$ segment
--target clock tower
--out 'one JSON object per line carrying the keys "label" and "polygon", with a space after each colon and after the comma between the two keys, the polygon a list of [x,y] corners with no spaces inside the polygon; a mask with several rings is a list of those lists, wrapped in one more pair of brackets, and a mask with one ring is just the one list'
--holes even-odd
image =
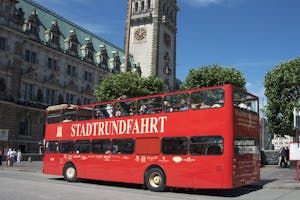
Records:
{"label": "clock tower", "polygon": [[136,64],[140,66],[143,77],[154,75],[162,79],[165,83],[165,91],[170,91],[174,89],[176,82],[176,47],[177,15],[178,9],[177,4],[177,0],[128,0],[127,23],[130,19],[129,27],[126,27],[126,33],[129,30],[129,53],[133,55]]}

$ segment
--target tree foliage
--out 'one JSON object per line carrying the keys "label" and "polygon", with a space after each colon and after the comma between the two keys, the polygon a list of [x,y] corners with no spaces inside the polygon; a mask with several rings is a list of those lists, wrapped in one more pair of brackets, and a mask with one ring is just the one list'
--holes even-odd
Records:
{"label": "tree foliage", "polygon": [[183,89],[188,89],[205,87],[221,85],[228,84],[232,84],[238,87],[245,88],[246,81],[243,74],[239,71],[233,68],[230,68],[222,67],[218,65],[206,65],[199,69],[191,69],[186,79],[181,87]]}
{"label": "tree foliage", "polygon": [[124,95],[128,97],[134,97],[162,93],[164,84],[162,80],[157,77],[151,76],[144,78],[139,77],[136,73],[129,72],[127,73],[111,74],[104,78],[100,84],[96,87],[95,95],[98,101],[107,101],[114,100]]}
{"label": "tree foliage", "polygon": [[300,58],[298,58],[281,64],[277,66],[271,71],[266,74],[264,81],[265,90],[265,94],[268,99],[268,104],[266,110],[266,115],[268,119],[269,125],[269,131],[276,135],[294,135],[293,124],[293,107],[297,107],[300,108]]}

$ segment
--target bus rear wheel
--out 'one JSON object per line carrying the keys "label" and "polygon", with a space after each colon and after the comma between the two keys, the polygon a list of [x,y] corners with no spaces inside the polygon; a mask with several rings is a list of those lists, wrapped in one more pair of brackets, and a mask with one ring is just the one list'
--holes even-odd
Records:
{"label": "bus rear wheel", "polygon": [[152,191],[159,192],[164,191],[166,188],[166,178],[164,172],[159,168],[151,168],[146,172],[145,179],[145,183],[148,189]]}
{"label": "bus rear wheel", "polygon": [[69,164],[66,164],[63,171],[64,179],[69,182],[73,182],[77,180],[77,172],[75,166],[73,164],[67,163]]}

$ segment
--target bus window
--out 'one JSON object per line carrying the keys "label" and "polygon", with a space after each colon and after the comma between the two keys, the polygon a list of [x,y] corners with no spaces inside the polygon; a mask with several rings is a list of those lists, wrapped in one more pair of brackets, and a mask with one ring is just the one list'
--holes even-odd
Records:
{"label": "bus window", "polygon": [[45,151],[47,153],[58,153],[59,149],[59,142],[57,141],[48,141],[46,142]]}
{"label": "bus window", "polygon": [[134,115],[136,108],[135,110],[136,106],[136,102],[134,101],[127,101],[123,102],[118,102],[114,104],[115,117],[127,116],[131,116]]}
{"label": "bus window", "polygon": [[189,98],[189,94],[187,93],[183,93],[181,94],[177,94],[166,96],[165,95],[164,102],[164,110],[165,112],[169,112],[184,111],[189,109],[189,102],[190,102]]}
{"label": "bus window", "polygon": [[62,122],[65,122],[76,121],[77,115],[76,117],[77,113],[77,109],[72,107],[68,108],[67,108],[63,110]]}
{"label": "bus window", "polygon": [[190,153],[193,155],[221,155],[223,151],[223,137],[219,136],[195,136],[190,138]]}
{"label": "bus window", "polygon": [[162,153],[167,154],[176,155],[176,154],[180,155],[184,155],[187,154],[187,150],[188,148],[187,143],[188,139],[185,137],[166,137],[162,139]]}
{"label": "bus window", "polygon": [[216,108],[218,108],[223,107],[224,103],[224,90],[222,89],[213,89],[211,90],[204,90],[193,92],[191,95],[191,108],[194,109]]}
{"label": "bus window", "polygon": [[100,104],[102,105],[98,105],[94,107],[94,117],[95,119],[110,118],[113,116],[113,108],[112,104]]}
{"label": "bus window", "polygon": [[115,154],[132,154],[134,151],[134,140],[132,139],[113,139],[112,142],[112,153]]}
{"label": "bus window", "polygon": [[83,107],[79,107],[77,112],[78,118],[78,120],[88,120],[92,119],[93,115],[93,108],[90,106],[87,106]]}
{"label": "bus window", "polygon": [[90,153],[90,141],[88,140],[79,140],[75,142],[75,152],[78,153]]}
{"label": "bus window", "polygon": [[111,140],[107,139],[99,139],[95,140],[92,140],[92,153],[97,154],[107,154],[111,153]]}
{"label": "bus window", "polygon": [[49,111],[47,117],[47,121],[49,124],[61,122],[62,116],[61,110],[52,110],[54,111]]}
{"label": "bus window", "polygon": [[246,110],[256,112],[257,114],[258,110],[258,101],[255,97],[240,90],[235,89],[233,94],[234,96],[234,105],[239,108]]}
{"label": "bus window", "polygon": [[259,148],[255,140],[253,139],[235,139],[234,142],[234,148],[236,156],[237,155],[245,155],[250,154],[252,155],[259,154]]}
{"label": "bus window", "polygon": [[151,97],[153,98],[141,99],[138,102],[138,111],[140,115],[147,114],[153,114],[160,113],[162,110],[163,103],[162,102],[162,98],[160,97]]}
{"label": "bus window", "polygon": [[74,141],[61,141],[59,151],[60,149],[60,153],[74,153]]}

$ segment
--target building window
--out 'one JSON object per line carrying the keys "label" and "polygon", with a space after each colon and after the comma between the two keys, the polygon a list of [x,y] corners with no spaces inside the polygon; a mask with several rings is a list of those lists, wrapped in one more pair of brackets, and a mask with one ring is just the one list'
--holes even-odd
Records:
{"label": "building window", "polygon": [[25,61],[29,61],[28,62],[30,61],[30,51],[29,50],[25,50]]}
{"label": "building window", "polygon": [[138,2],[136,2],[135,5],[135,12],[138,12]]}
{"label": "building window", "polygon": [[90,104],[91,102],[91,100],[87,98],[84,98],[84,104]]}
{"label": "building window", "polygon": [[55,90],[46,88],[45,90],[45,94],[46,102],[48,105],[54,105],[55,103]]}
{"label": "building window", "polygon": [[143,0],[141,3],[141,11],[144,11],[145,3]]}
{"label": "building window", "polygon": [[67,73],[70,77],[71,76],[75,77],[76,75],[76,67],[69,65],[67,65]]}
{"label": "building window", "polygon": [[19,130],[19,135],[28,136],[30,136],[30,120],[26,118],[23,119],[22,118],[19,124],[20,129]]}
{"label": "building window", "polygon": [[34,101],[35,99],[35,88],[33,84],[25,83],[24,86],[24,100],[27,101]]}
{"label": "building window", "polygon": [[25,61],[33,63],[37,62],[36,61],[36,52],[31,51],[29,50],[25,50]]}
{"label": "building window", "polygon": [[43,94],[41,89],[38,89],[37,91],[37,95],[36,99],[38,102],[42,102],[43,100]]}
{"label": "building window", "polygon": [[67,93],[66,96],[66,103],[70,104],[74,104],[74,99],[75,99],[73,94],[71,94]]}
{"label": "building window", "polygon": [[87,71],[85,71],[84,78],[84,80],[91,82],[92,82],[92,73]]}
{"label": "building window", "polygon": [[4,78],[0,78],[0,92],[4,92],[6,89],[5,79]]}
{"label": "building window", "polygon": [[6,40],[5,38],[1,37],[0,38],[0,50],[5,50]]}
{"label": "building window", "polygon": [[50,58],[48,58],[48,69],[58,70],[57,69],[57,60]]}

